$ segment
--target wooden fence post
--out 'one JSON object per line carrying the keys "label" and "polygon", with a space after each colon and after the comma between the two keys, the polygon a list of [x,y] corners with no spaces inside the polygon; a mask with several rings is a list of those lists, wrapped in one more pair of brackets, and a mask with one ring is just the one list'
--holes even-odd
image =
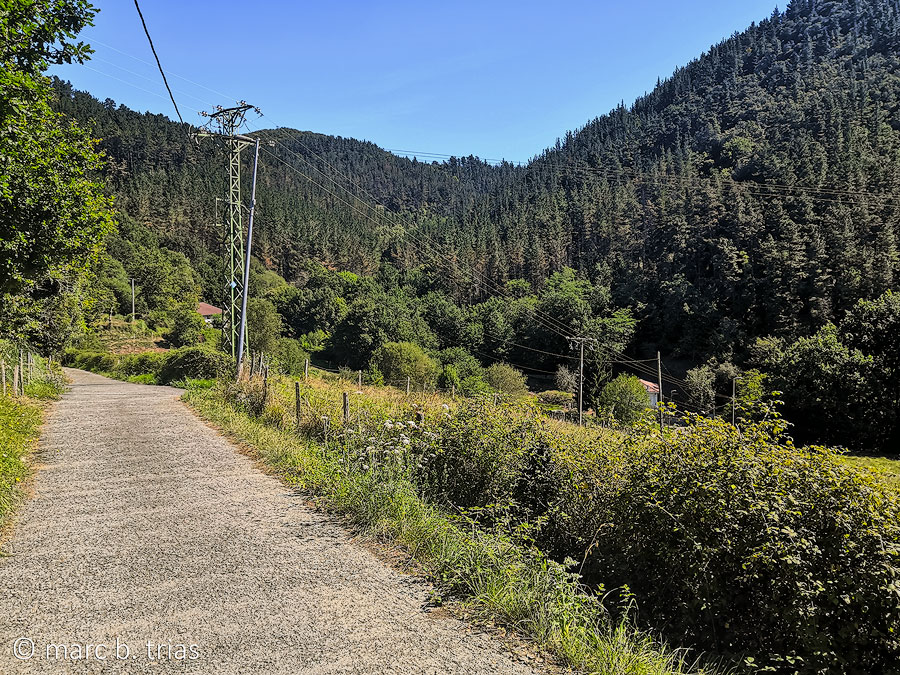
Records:
{"label": "wooden fence post", "polygon": [[19,373],[18,369],[19,367],[17,363],[13,367],[13,395],[19,395]]}
{"label": "wooden fence post", "polygon": [[305,359],[304,375],[304,379],[308,381],[309,373],[309,359]]}
{"label": "wooden fence post", "polygon": [[360,369],[358,372],[358,390],[360,390],[361,392],[362,386],[362,372]]}
{"label": "wooden fence post", "polygon": [[295,402],[296,424],[299,429],[300,424],[301,412],[301,407],[300,386],[299,381],[295,381]]}
{"label": "wooden fence post", "polygon": [[344,423],[345,427],[349,426],[350,420],[350,415],[349,392],[343,392],[343,413]]}
{"label": "wooden fence post", "polygon": [[411,381],[409,376],[407,377],[406,390],[406,395],[409,396],[410,392],[410,385]]}

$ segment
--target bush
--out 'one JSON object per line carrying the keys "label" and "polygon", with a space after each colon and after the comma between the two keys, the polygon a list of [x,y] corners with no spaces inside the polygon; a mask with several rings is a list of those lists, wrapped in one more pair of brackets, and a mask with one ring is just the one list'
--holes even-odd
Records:
{"label": "bush", "polygon": [[198,379],[208,379],[215,378],[228,372],[234,368],[233,360],[224,353],[196,347],[190,347],[168,352],[157,378],[160,383],[165,384],[189,378]]}
{"label": "bush", "polygon": [[525,374],[510,365],[503,363],[495,363],[486,369],[484,377],[485,382],[494,389],[504,394],[512,396],[520,396],[528,393]]}
{"label": "bush", "polygon": [[154,376],[158,375],[165,363],[168,354],[164,352],[148,352],[150,351],[136,354],[119,357],[119,361],[115,370],[125,376],[136,376],[146,374]]}
{"label": "bush", "polygon": [[566,551],[588,550],[583,569],[587,578],[613,587],[627,584],[638,600],[641,612],[665,629],[669,640],[736,657],[753,654],[755,672],[842,673],[896,672],[900,657],[900,587],[897,582],[900,553],[900,506],[897,495],[873,477],[858,473],[834,453],[820,448],[797,450],[783,435],[784,426],[771,414],[738,430],[722,421],[693,418],[688,428],[664,438],[651,431],[650,441],[633,437],[614,453],[600,451],[599,460],[585,461],[566,483],[565,492],[557,494],[553,530]]}
{"label": "bush", "polygon": [[192,346],[196,345],[200,342],[202,333],[205,323],[200,315],[192,308],[181,308],[174,315],[171,329],[166,333],[166,338],[172,346],[177,347]]}
{"label": "bush", "polygon": [[642,417],[644,412],[649,408],[649,396],[646,389],[637,377],[623,373],[604,386],[598,398],[598,404],[601,409],[611,415],[620,423],[629,426],[636,424]]}
{"label": "bush", "polygon": [[436,364],[419,346],[409,342],[388,342],[379,348],[373,356],[372,362],[382,373],[386,381],[395,384],[405,383],[407,376],[415,383],[419,383],[431,381],[436,371]]}
{"label": "bush", "polygon": [[460,384],[460,392],[463,396],[470,397],[475,397],[492,393],[491,389],[481,376],[470,376],[463,379]]}
{"label": "bush", "polygon": [[82,351],[75,349],[67,349],[64,354],[64,360],[65,364],[77,368],[94,372],[107,373],[114,371],[118,363],[117,357],[107,352]]}

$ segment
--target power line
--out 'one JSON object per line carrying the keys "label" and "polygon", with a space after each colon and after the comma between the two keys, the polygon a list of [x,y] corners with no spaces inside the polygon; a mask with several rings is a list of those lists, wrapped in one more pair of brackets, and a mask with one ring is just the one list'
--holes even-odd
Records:
{"label": "power line", "polygon": [[[169,71],[171,75],[188,83],[206,90],[223,98],[236,101],[238,97],[235,97],[210,88],[195,81],[173,72]],[[154,64],[103,42],[98,40],[92,40],[93,43],[98,44],[146,65],[153,66]]]}
{"label": "power line", "polygon": [[148,29],[137,0],[134,0],[134,4],[136,8],[152,52],[156,61],[157,66],[162,77],[165,86],[168,92],[180,122],[184,125],[184,121],[182,117],[165,75]]}
{"label": "power line", "polygon": [[[559,321],[535,308],[530,308],[537,321],[553,332],[567,339],[573,336],[569,328]],[[387,214],[397,215],[383,204],[373,195],[360,186],[320,155],[308,147],[298,138],[294,138],[302,147],[347,180],[383,208]],[[354,198],[365,204],[361,199],[324,172],[280,141],[276,141],[280,146],[315,170],[332,183],[349,194]],[[483,275],[480,279],[485,286],[499,294],[508,297],[507,291]],[[411,234],[411,228],[401,223],[391,222],[395,225],[400,225],[405,236],[415,240],[415,236]],[[432,246],[437,247],[427,234],[422,233],[421,236]],[[450,261],[450,272],[456,272],[454,262]],[[479,275],[472,270],[475,276]]]}
{"label": "power line", "polygon": [[[91,62],[101,62],[125,72],[133,76],[152,82],[157,82],[155,79],[129,69],[121,65],[99,57],[93,57]],[[183,96],[193,99],[206,105],[208,101],[176,88],[173,88],[173,92],[178,93]],[[107,73],[101,73],[111,77],[113,76]]]}
{"label": "power line", "polygon": [[[275,141],[282,147],[316,171],[332,184],[345,192],[355,200],[372,209],[372,207],[339,183],[333,178],[321,170],[304,157],[294,152],[280,141]],[[614,356],[616,362],[622,363],[630,366],[645,375],[653,377],[658,374],[640,362],[630,359],[623,354],[608,347],[601,346],[601,349]],[[366,213],[361,212],[357,208],[341,198],[304,173],[288,164],[282,159],[273,153],[269,153],[274,157],[290,168],[296,171],[332,196],[340,201],[371,222],[378,223]],[[301,141],[297,139],[300,144],[309,152],[317,157],[339,174],[343,176],[361,190],[365,192],[377,202],[377,198],[369,194],[357,184],[353,183],[352,179],[348,177],[322,157],[309,148]],[[535,318],[541,326],[559,335],[568,339],[574,336],[570,334],[563,334],[539,319],[539,313],[535,308],[531,308],[535,314]],[[686,382],[667,375],[663,379],[668,383],[680,387],[686,386]],[[418,240],[408,231],[412,228],[403,228],[402,230],[407,237],[420,244],[422,242]],[[505,290],[485,280],[487,286],[495,286],[501,295],[508,295]],[[527,369],[550,374],[554,374],[549,371],[524,367]],[[414,246],[422,253],[427,255],[429,252],[422,249],[414,244]],[[563,325],[548,315],[557,325]],[[457,271],[452,266],[448,268],[452,272]],[[437,257],[432,254],[432,258],[437,262]],[[557,354],[550,354],[557,356],[564,356]],[[426,240],[430,241],[426,235]],[[609,362],[614,362],[611,358]],[[393,215],[393,212],[387,211]]]}

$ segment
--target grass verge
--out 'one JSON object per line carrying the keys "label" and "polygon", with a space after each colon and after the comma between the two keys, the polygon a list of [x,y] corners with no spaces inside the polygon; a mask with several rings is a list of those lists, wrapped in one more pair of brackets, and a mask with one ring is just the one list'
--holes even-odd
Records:
{"label": "grass verge", "polygon": [[4,526],[17,504],[21,501],[23,485],[29,474],[28,456],[33,449],[37,439],[42,418],[40,406],[22,399],[0,396],[0,529]]}
{"label": "grass verge", "polygon": [[317,442],[268,425],[229,405],[218,389],[190,389],[184,398],[201,416],[255,449],[261,460],[291,484],[316,497],[327,509],[345,516],[380,539],[403,546],[440,588],[462,599],[477,614],[505,624],[558,655],[570,665],[585,672],[621,675],[658,675],[702,671],[648,636],[636,630],[627,619],[611,620],[598,596],[591,594],[567,569],[536,551],[516,544],[503,534],[481,530],[423,501],[408,479],[370,472],[348,470],[341,456]]}

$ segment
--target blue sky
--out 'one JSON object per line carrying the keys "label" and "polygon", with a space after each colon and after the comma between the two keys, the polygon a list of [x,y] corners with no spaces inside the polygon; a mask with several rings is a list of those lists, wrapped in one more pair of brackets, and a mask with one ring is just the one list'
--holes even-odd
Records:
{"label": "blue sky", "polygon": [[[185,121],[200,123],[199,111],[243,99],[260,107],[265,116],[256,127],[284,126],[368,140],[386,148],[518,160],[527,160],[564,134],[622,102],[629,103],[716,42],[770,15],[776,4],[771,0],[708,0],[607,2],[502,0],[442,2],[259,2],[142,0],[142,10]],[[175,118],[131,0],[93,0],[102,11],[81,37],[97,50],[88,66],[57,66],[51,72],[102,99],[109,97],[136,110],[159,112]]]}

